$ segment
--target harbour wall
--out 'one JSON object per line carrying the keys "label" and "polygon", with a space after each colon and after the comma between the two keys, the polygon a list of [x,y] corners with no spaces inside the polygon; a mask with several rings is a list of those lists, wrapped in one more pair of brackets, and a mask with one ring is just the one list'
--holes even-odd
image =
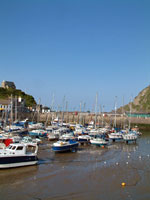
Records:
{"label": "harbour wall", "polygon": [[[13,119],[14,122],[16,119],[21,120],[25,120],[23,119],[28,118],[30,122],[31,121],[38,122],[42,122],[46,124],[47,125],[51,124],[51,120],[52,121],[58,117],[60,121],[62,120],[66,122],[67,123],[80,123],[84,125],[89,123],[92,121],[96,121],[96,124],[102,126],[109,125],[114,126],[115,120],[115,115],[113,114],[99,114],[95,116],[96,115],[91,113],[63,112],[56,112],[44,113],[32,112],[30,113],[18,113],[17,118],[14,114]],[[139,125],[143,126],[146,125],[147,127],[150,126],[150,118],[136,117],[130,117],[130,118],[125,115],[118,115],[120,114],[116,115],[116,124],[118,127],[129,126],[129,120],[131,124],[140,126]],[[5,120],[5,116],[0,115],[1,120]],[[8,121],[11,121],[10,117],[9,116]]]}

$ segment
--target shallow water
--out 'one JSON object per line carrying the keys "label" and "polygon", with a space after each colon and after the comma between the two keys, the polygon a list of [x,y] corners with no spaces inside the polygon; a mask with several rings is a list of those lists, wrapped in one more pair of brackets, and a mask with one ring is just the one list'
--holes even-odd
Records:
{"label": "shallow water", "polygon": [[[46,142],[39,147],[38,158],[39,156],[39,164],[36,166],[24,167],[0,171],[0,199],[5,200],[11,199],[12,200],[28,200],[36,199],[47,200],[51,199],[58,200],[68,200],[72,199],[77,200],[89,200],[93,199],[98,200],[107,200],[111,199],[120,200],[133,200],[145,200],[150,199],[150,133],[146,132],[138,139],[136,144],[128,144],[116,142],[117,143],[111,143],[108,147],[104,148],[89,146],[80,146],[77,152],[71,153],[62,153],[56,154],[52,152],[51,147],[52,143]],[[122,182],[126,183],[125,187],[120,186]]]}

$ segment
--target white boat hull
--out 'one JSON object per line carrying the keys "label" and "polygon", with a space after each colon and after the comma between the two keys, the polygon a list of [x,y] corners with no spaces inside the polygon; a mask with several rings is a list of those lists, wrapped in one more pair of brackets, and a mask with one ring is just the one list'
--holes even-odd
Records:
{"label": "white boat hull", "polygon": [[36,165],[38,161],[29,161],[31,162],[26,162],[16,163],[2,164],[0,164],[0,169],[10,168],[19,167],[28,166],[32,165]]}
{"label": "white boat hull", "polygon": [[94,139],[91,139],[90,142],[92,145],[101,146],[106,146],[108,143],[109,142],[102,139],[98,140]]}
{"label": "white boat hull", "polygon": [[128,141],[128,142],[132,141],[136,141],[137,139],[137,135],[132,135],[128,134],[123,136],[124,141]]}
{"label": "white boat hull", "polygon": [[109,139],[114,140],[122,140],[123,139],[123,135],[119,133],[110,133],[109,135],[108,133]]}

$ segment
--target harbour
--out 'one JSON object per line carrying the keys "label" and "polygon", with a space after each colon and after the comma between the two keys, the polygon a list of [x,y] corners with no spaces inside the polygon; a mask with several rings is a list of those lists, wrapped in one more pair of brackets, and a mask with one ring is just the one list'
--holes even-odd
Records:
{"label": "harbour", "polygon": [[150,194],[150,61],[149,57],[150,47],[150,28],[149,24],[150,18],[150,1],[127,1],[109,0],[105,1],[89,0],[72,1],[64,0],[51,1],[45,0],[20,1],[2,0],[0,4],[1,33],[0,42],[0,67],[1,71],[0,88],[0,200],[150,200]]}
{"label": "harbour", "polygon": [[[142,136],[138,139],[136,144],[126,144],[123,142],[119,142],[111,143],[107,148],[100,148],[95,146],[85,145],[81,145],[76,152],[54,153],[51,148],[53,143],[46,140],[39,146],[38,159],[38,165],[18,168],[1,170],[0,173],[0,190],[2,199],[24,199],[22,200],[31,199],[40,199],[44,200],[53,199],[116,199],[150,199],[149,189],[150,185],[149,181],[150,159],[149,150],[150,140],[150,136],[149,132],[144,132]],[[125,181],[126,186],[120,185]]]}

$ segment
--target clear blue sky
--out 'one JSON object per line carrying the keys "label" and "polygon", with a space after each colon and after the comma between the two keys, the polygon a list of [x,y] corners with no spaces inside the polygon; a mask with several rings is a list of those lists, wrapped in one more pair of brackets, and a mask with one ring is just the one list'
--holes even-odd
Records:
{"label": "clear blue sky", "polygon": [[111,111],[114,107],[115,96],[117,96],[118,106],[122,105],[122,101],[123,95],[125,103],[129,102],[131,96],[135,97],[140,91],[150,84],[150,0],[0,0],[0,81],[5,80],[14,81],[18,89],[21,89],[29,94],[33,95],[37,101],[40,97],[43,105],[51,105],[53,92],[55,96],[55,106],[62,105],[63,99],[65,94],[69,109],[79,109],[80,102],[86,103],[86,110],[91,109],[95,102],[96,91],[98,94],[98,104],[105,105],[105,111]]}

